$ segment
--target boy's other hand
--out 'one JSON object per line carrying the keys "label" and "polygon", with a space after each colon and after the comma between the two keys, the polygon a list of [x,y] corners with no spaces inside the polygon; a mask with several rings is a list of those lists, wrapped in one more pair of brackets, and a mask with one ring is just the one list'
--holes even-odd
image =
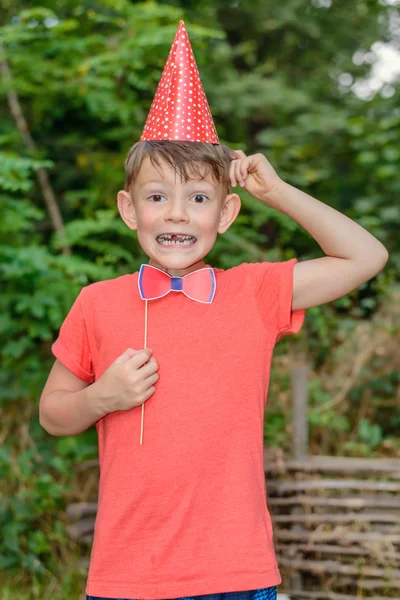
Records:
{"label": "boy's other hand", "polygon": [[129,347],[115,360],[101,376],[96,383],[100,396],[99,400],[107,413],[117,411],[127,410],[138,407],[151,397],[156,389],[154,385],[159,380],[158,369],[158,363],[151,355],[151,349],[136,350]]}
{"label": "boy's other hand", "polygon": [[241,150],[234,150],[231,155],[230,173],[229,174],[232,187],[239,185],[245,189],[254,197],[268,203],[267,195],[276,185],[282,181],[272,166],[263,154],[259,153],[248,156]]}

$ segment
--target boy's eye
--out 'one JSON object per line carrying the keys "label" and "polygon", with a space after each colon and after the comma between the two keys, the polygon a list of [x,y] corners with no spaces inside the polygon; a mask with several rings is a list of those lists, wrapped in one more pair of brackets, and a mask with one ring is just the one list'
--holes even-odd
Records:
{"label": "boy's eye", "polygon": [[[196,194],[193,198],[196,203],[203,203],[209,198],[203,194]],[[153,194],[148,198],[150,199],[154,202],[158,203],[162,201],[163,197],[161,194]]]}
{"label": "boy's eye", "polygon": [[203,194],[196,194],[193,198],[196,203],[204,203],[203,200],[206,201],[208,197]]}

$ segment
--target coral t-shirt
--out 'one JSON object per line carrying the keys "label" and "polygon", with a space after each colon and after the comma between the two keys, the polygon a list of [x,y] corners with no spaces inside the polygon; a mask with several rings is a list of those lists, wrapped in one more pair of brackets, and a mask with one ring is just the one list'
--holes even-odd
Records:
{"label": "coral t-shirt", "polygon": [[[143,445],[139,445],[142,407],[110,413],[97,422],[100,474],[98,508],[86,590],[87,595],[114,598],[162,599],[273,587],[282,582],[274,552],[272,527],[266,499],[263,453],[263,424],[272,353],[276,341],[285,334],[299,332],[304,319],[304,310],[291,311],[294,259],[280,263],[245,263],[227,270],[215,268],[216,292],[211,304],[196,302],[178,291],[148,302],[147,346],[151,348],[159,366],[155,393],[145,404]],[[114,360],[128,348],[144,348],[145,301],[139,295],[136,272],[83,287],[69,312],[52,347],[53,355],[77,376],[88,383],[97,381]]]}

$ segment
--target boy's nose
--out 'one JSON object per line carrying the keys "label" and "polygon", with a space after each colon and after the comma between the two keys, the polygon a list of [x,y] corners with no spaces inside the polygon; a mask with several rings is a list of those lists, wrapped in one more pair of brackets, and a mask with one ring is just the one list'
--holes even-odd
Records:
{"label": "boy's nose", "polygon": [[178,199],[170,203],[166,211],[164,216],[165,220],[178,221],[188,221],[188,216],[187,209],[182,201]]}

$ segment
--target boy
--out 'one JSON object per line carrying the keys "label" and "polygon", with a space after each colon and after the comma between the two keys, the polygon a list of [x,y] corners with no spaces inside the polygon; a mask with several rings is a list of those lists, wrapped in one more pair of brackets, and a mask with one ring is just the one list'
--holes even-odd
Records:
{"label": "boy", "polygon": [[[118,210],[127,227],[137,231],[138,241],[150,260],[139,272],[92,284],[83,288],[67,316],[52,348],[56,359],[40,399],[40,423],[52,435],[75,435],[95,423],[99,438],[100,479],[99,501],[87,588],[87,598],[141,598],[146,600],[199,597],[216,600],[273,600],[281,579],[274,555],[272,525],[266,504],[263,456],[263,419],[273,346],[284,335],[298,332],[302,325],[305,309],[339,298],[380,272],[388,258],[383,245],[353,221],[283,181],[262,154],[247,156],[241,151],[232,152],[219,144],[192,55],[187,35],[181,22],[140,142],[132,148],[126,161],[126,188],[118,193]],[[295,219],[317,240],[326,257],[299,263],[295,259],[281,263],[245,263],[227,270],[213,268],[203,260],[213,247],[217,235],[225,233],[240,212],[240,199],[229,187],[242,186],[253,196]],[[146,403],[145,442],[142,438]]]}

